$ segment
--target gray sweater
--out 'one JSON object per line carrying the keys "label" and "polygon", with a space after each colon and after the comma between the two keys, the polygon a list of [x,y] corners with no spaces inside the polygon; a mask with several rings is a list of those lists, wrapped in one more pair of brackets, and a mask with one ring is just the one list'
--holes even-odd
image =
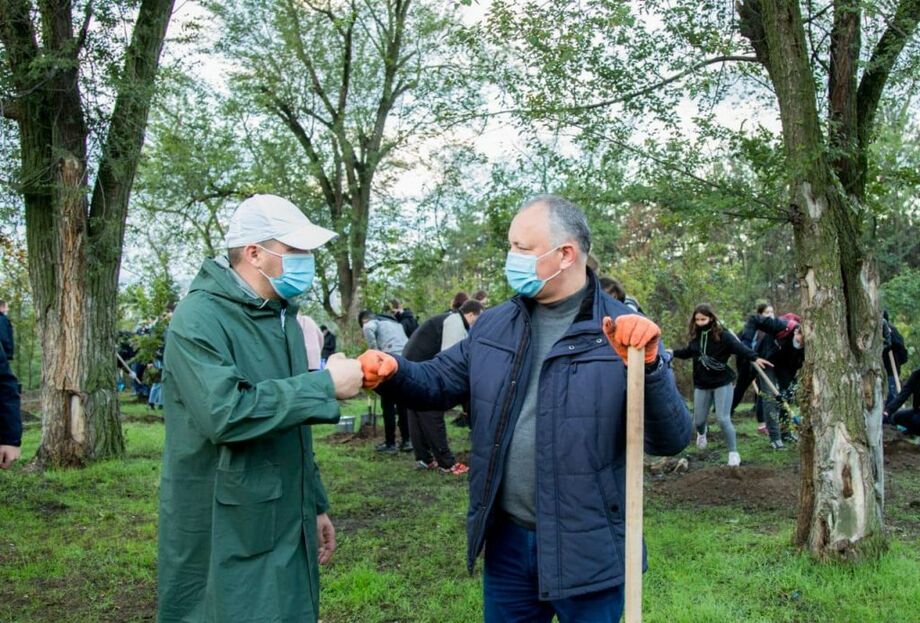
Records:
{"label": "gray sweater", "polygon": [[538,410],[538,390],[542,366],[547,355],[558,340],[565,334],[577,315],[586,291],[587,285],[576,293],[561,301],[548,305],[536,304],[532,316],[531,371],[520,413],[516,423],[511,443],[504,467],[500,501],[501,509],[524,523],[535,523],[535,489],[536,465],[535,453],[536,417]]}
{"label": "gray sweater", "polygon": [[405,331],[400,323],[387,317],[379,316],[373,318],[363,326],[363,333],[370,349],[382,351],[391,355],[401,355],[402,351],[408,340]]}

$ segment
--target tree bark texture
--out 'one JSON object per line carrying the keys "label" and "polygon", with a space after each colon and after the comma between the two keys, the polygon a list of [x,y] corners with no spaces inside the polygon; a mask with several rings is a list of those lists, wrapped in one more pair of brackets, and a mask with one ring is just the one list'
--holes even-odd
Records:
{"label": "tree bark texture", "polygon": [[[801,288],[806,360],[801,372],[803,425],[800,444],[802,475],[795,542],[820,558],[853,559],[875,555],[884,549],[884,478],[881,425],[884,374],[880,366],[881,346],[878,276],[867,249],[864,185],[869,134],[881,91],[879,76],[887,76],[904,42],[896,43],[886,32],[872,56],[885,58],[866,70],[860,83],[856,78],[861,39],[859,2],[838,0],[834,6],[828,85],[828,118],[824,127],[819,119],[816,88],[799,3],[793,0],[751,0],[737,3],[742,34],[749,40],[768,73],[778,100],[790,180],[789,216],[794,228],[796,262]],[[907,39],[915,31],[920,2],[903,0],[893,27]]]}
{"label": "tree bark texture", "polygon": [[[145,0],[141,1],[99,161],[99,170],[90,193],[86,146],[89,138],[78,81],[82,37],[74,38],[71,3],[39,2],[36,12],[28,0],[0,0],[0,33],[17,93],[16,108],[20,139],[21,164],[20,181],[25,208],[29,267],[42,347],[42,438],[36,461],[43,467],[79,466],[87,462],[122,455],[125,450],[114,387],[117,285],[130,190],[142,145],[155,77],[174,0]],[[33,16],[39,15],[43,42],[40,48]]]}

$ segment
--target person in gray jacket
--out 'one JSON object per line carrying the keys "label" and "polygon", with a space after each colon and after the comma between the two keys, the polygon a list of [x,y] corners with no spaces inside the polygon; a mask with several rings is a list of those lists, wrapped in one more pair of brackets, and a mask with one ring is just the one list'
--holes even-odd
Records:
{"label": "person in gray jacket", "polygon": [[[359,313],[358,320],[369,349],[381,351],[391,355],[401,355],[408,339],[403,327],[394,317],[384,314],[375,314],[367,309]],[[405,452],[412,451],[406,407],[389,398],[381,400],[384,422],[385,441],[374,449],[379,452],[397,453],[395,435],[398,419],[401,441],[398,450]]]}
{"label": "person in gray jacket", "polygon": [[453,313],[444,320],[441,347],[442,351],[447,349],[466,338],[470,328],[475,322],[483,310],[483,305],[478,301],[471,299],[464,302],[456,313]]}

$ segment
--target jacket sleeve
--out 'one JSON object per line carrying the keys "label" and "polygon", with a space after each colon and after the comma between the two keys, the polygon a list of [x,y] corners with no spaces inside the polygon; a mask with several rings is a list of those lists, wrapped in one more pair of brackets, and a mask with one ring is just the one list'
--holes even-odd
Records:
{"label": "jacket sleeve", "polygon": [[689,359],[693,357],[694,353],[692,348],[692,343],[688,343],[684,348],[678,348],[673,350],[673,357],[681,359]]}
{"label": "jacket sleeve", "polygon": [[205,327],[195,326],[195,335],[183,328],[172,331],[165,361],[166,383],[172,385],[175,396],[189,414],[195,426],[215,444],[233,443],[267,437],[301,424],[331,423],[337,421],[340,412],[329,371],[306,373],[283,379],[274,379],[251,383],[237,368],[226,344],[218,339],[209,339]]}
{"label": "jacket sleeve", "polygon": [[787,321],[779,318],[774,318],[756,315],[754,315],[749,318],[748,323],[755,328],[775,337],[779,333],[787,328]]}
{"label": "jacket sleeve", "polygon": [[463,400],[469,394],[469,354],[470,338],[468,337],[447,350],[440,353],[433,359],[423,362],[411,362],[400,356],[396,357],[399,369],[394,377],[376,389],[381,396],[398,398],[399,402],[415,410],[448,410]]}
{"label": "jacket sleeve", "polygon": [[[20,400],[16,378],[11,374],[3,374],[0,378],[0,445],[20,446],[22,430]],[[4,354],[0,352],[0,368],[8,367]]]}
{"label": "jacket sleeve", "polygon": [[5,315],[0,316],[0,348],[4,349],[7,359],[12,360],[15,354],[14,335],[12,324],[7,316]]}
{"label": "jacket sleeve", "polygon": [[319,515],[327,513],[329,509],[329,505],[328,496],[322,481],[318,465],[314,461],[314,492],[316,503],[316,514]]}
{"label": "jacket sleeve", "polygon": [[[885,410],[890,414],[895,413],[911,396],[920,392],[920,367],[912,373],[907,382],[903,385],[900,393],[890,399],[885,406]],[[914,407],[917,408],[916,397]]]}
{"label": "jacket sleeve", "polygon": [[379,350],[376,335],[376,331],[378,324],[376,320],[371,320],[365,324],[362,330],[369,349],[374,350]]}
{"label": "jacket sleeve", "polygon": [[758,358],[757,354],[749,347],[740,341],[731,331],[726,330],[722,332],[723,339],[728,339],[728,344],[732,353],[743,359],[746,359],[753,362]]}
{"label": "jacket sleeve", "polygon": [[658,363],[655,369],[645,374],[645,436],[644,447],[646,453],[658,456],[676,455],[684,449],[690,441],[692,429],[690,414],[684,401],[678,390],[669,364],[666,360],[663,345],[660,345]]}

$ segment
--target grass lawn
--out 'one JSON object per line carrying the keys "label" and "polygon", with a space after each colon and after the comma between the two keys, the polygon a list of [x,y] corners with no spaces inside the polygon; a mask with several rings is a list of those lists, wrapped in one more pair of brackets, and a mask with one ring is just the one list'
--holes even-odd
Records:
{"label": "grass lawn", "polygon": [[[725,457],[717,432],[707,452],[688,448],[689,473],[647,477],[646,533],[651,568],[645,579],[645,620],[655,622],[889,621],[898,623],[920,619],[920,448],[902,440],[893,442],[887,482],[891,548],[880,560],[856,566],[815,563],[789,546],[795,513],[797,453],[768,451],[751,418],[739,417],[739,446],[744,465],[737,471],[722,467]],[[35,474],[22,469],[35,452],[39,437],[38,427],[29,425],[24,440],[24,461],[0,476],[0,622],[45,622],[148,621],[156,618],[156,504],[163,426],[158,417],[149,417],[142,406],[125,403],[128,459],[98,464],[85,469]],[[340,544],[333,563],[322,571],[321,619],[326,623],[422,622],[463,623],[481,620],[481,576],[469,577],[464,566],[466,493],[465,478],[413,471],[411,455],[381,456],[373,452],[374,439],[345,440],[329,426],[316,428],[316,452],[330,496]],[[465,429],[449,426],[454,451],[465,457],[469,444]],[[366,407],[362,400],[348,403],[345,413],[358,413]]]}

